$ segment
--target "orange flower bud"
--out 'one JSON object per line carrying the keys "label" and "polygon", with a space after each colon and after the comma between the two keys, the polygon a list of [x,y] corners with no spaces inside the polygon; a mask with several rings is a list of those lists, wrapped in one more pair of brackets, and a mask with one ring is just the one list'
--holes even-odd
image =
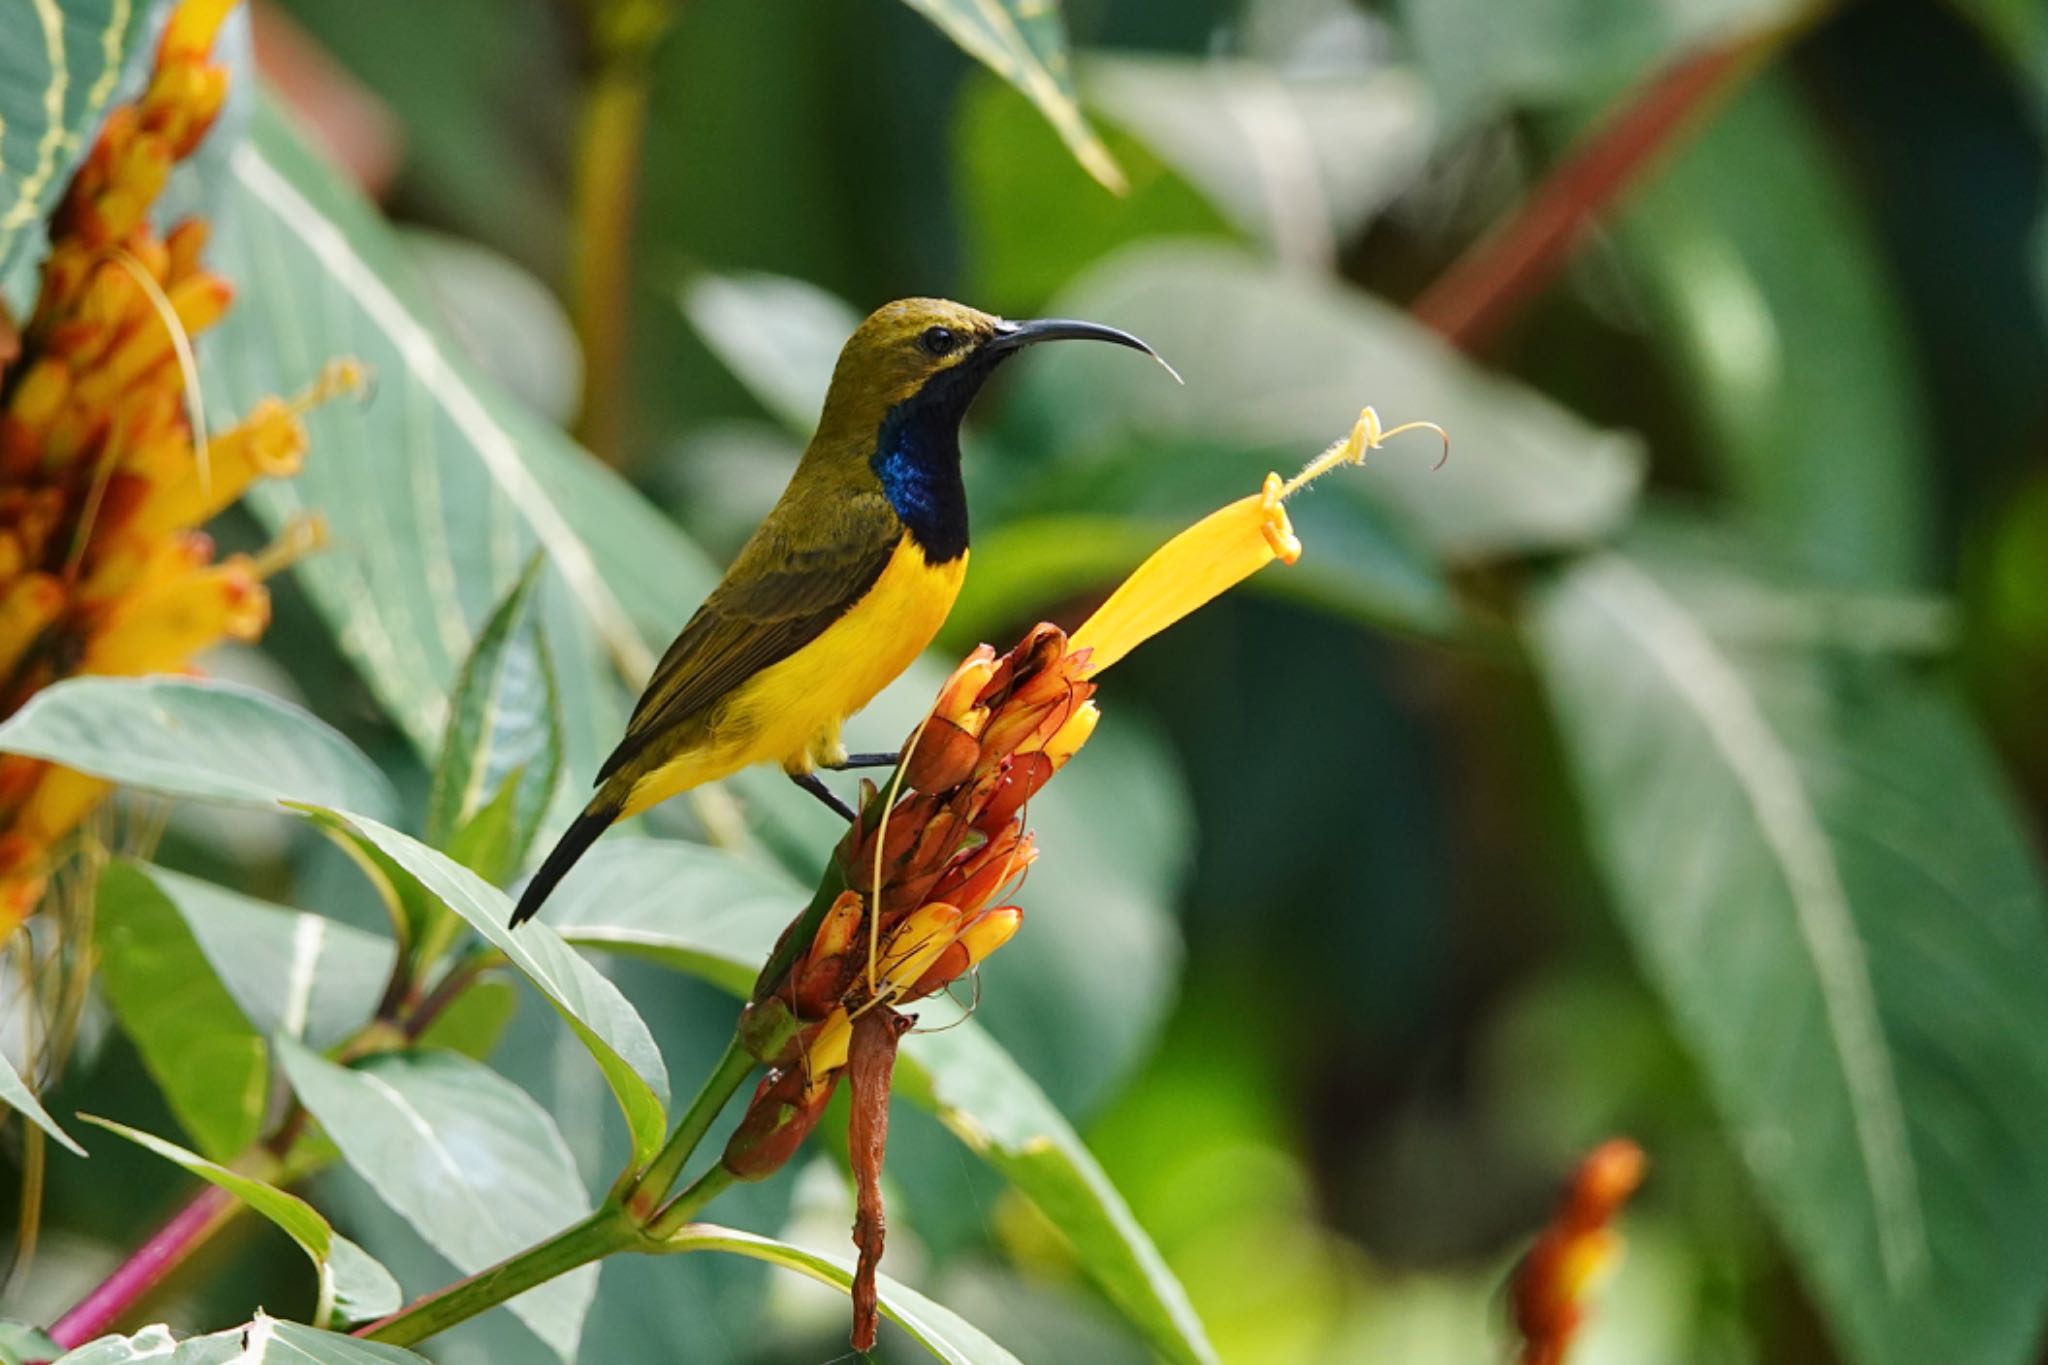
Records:
{"label": "orange flower bud", "polygon": [[955,670],[941,690],[932,713],[935,718],[945,719],[972,733],[978,733],[978,728],[972,723],[979,696],[998,668],[993,648],[982,643]]}
{"label": "orange flower bud", "polygon": [[1021,926],[1023,915],[1022,908],[1015,906],[1002,906],[988,910],[974,920],[960,935],[958,943],[967,948],[972,964],[978,965],[1010,940]]}
{"label": "orange flower bud", "polygon": [[165,285],[173,285],[195,272],[210,236],[210,226],[204,220],[195,218],[180,223],[167,234],[165,241],[168,265],[165,274]]}
{"label": "orange flower bud", "polygon": [[899,993],[914,984],[956,938],[963,915],[957,907],[941,902],[933,902],[913,911],[893,933],[882,949],[877,970],[887,990],[877,989],[886,996]]}
{"label": "orange flower bud", "polygon": [[1092,735],[1100,718],[1098,707],[1092,699],[1082,702],[1056,731],[1044,740],[1043,752],[1057,768],[1064,765]]}
{"label": "orange flower bud", "polygon": [[849,955],[865,918],[863,898],[857,891],[843,891],[827,911],[809,950],[792,971],[791,996],[798,1015],[809,1018],[821,1017],[837,1004],[852,975],[853,964]]}
{"label": "orange flower bud", "polygon": [[84,671],[115,676],[133,676],[180,669],[196,653],[226,639],[254,640],[269,621],[269,598],[246,556],[237,556],[218,565],[161,582],[141,584],[134,595],[122,600],[97,626],[85,649]]}
{"label": "orange flower bud", "polygon": [[838,1083],[840,1071],[812,1080],[794,1068],[764,1078],[720,1159],[727,1170],[742,1180],[761,1180],[781,1169],[817,1124]]}
{"label": "orange flower bud", "polygon": [[64,604],[64,588],[53,576],[43,573],[31,573],[15,578],[0,595],[0,677],[11,674],[22,656],[44,630],[56,619]]}
{"label": "orange flower bud", "polygon": [[[905,782],[911,789],[928,792],[948,791],[966,781],[981,758],[982,746],[968,728],[935,713],[925,724],[905,762]],[[979,719],[987,719],[984,711]]]}
{"label": "orange flower bud", "polygon": [[74,829],[111,789],[107,782],[57,765],[46,765],[44,772],[13,822],[13,832],[46,849]]}
{"label": "orange flower bud", "polygon": [[902,993],[900,999],[905,1002],[914,1001],[936,993],[969,970],[973,963],[970,951],[963,941],[956,940],[948,946],[912,987]]}
{"label": "orange flower bud", "polygon": [[182,0],[167,23],[159,47],[157,62],[160,69],[182,62],[203,62],[210,52],[221,24],[236,5],[236,0]]}

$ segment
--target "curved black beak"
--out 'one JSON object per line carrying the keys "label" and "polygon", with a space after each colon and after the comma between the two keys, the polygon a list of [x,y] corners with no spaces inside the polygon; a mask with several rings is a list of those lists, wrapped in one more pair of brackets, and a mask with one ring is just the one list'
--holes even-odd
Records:
{"label": "curved black beak", "polygon": [[1176,370],[1147,343],[1131,333],[1106,325],[1080,320],[1054,318],[1020,322],[1000,322],[994,334],[983,346],[984,354],[998,356],[1039,342],[1058,340],[1094,340],[1108,342],[1141,352],[1158,362],[1178,382],[1183,382]]}

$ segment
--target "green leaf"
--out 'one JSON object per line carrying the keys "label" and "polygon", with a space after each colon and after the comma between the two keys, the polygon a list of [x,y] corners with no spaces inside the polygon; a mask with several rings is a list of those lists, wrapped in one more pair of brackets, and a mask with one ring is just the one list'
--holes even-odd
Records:
{"label": "green leaf", "polygon": [[637,683],[651,670],[650,635],[665,640],[716,578],[711,566],[645,500],[561,434],[481,381],[424,319],[432,315],[399,244],[374,208],[266,107],[255,121],[254,135],[228,158],[228,186],[211,253],[214,268],[238,282],[238,303],[200,350],[210,409],[244,411],[265,394],[298,391],[334,356],[357,356],[377,378],[367,402],[333,402],[306,417],[312,447],[301,476],[255,489],[249,503],[273,528],[303,510],[328,518],[334,545],[294,570],[372,691],[424,756],[438,753],[457,675],[481,628],[538,548],[553,565],[537,593],[562,699],[567,767],[591,772],[624,723],[618,673]]}
{"label": "green leaf", "polygon": [[100,982],[115,1014],[180,1123],[202,1153],[217,1161],[233,1160],[258,1136],[264,1115],[269,1075],[265,1044],[212,969],[176,904],[140,866],[116,861],[104,869],[99,881],[95,932]]}
{"label": "green leaf", "polygon": [[0,8],[0,160],[0,279],[8,276],[20,255],[37,239],[34,230],[50,212],[91,145],[91,136],[108,106],[127,62],[141,50],[156,5],[138,0],[33,0]]}
{"label": "green leaf", "polygon": [[[885,1275],[876,1276],[881,1314],[905,1329],[913,1339],[935,1357],[952,1365],[1016,1365],[1016,1358],[952,1312]],[[844,1291],[850,1291],[854,1268],[846,1260],[738,1230],[696,1222],[669,1239],[667,1249],[672,1252],[722,1251],[764,1261]]]}
{"label": "green leaf", "polygon": [[135,864],[130,869],[147,879],[175,908],[208,964],[259,1038],[282,1033],[321,1048],[337,1043],[370,1020],[390,976],[394,949],[389,941],[320,915],[292,910],[164,869]]}
{"label": "green leaf", "polygon": [[[1076,347],[1054,348],[1021,372],[1000,426],[1009,447],[1033,456],[1041,477],[1014,511],[1100,512],[1106,507],[1181,518],[1214,509],[1214,488],[1227,482],[1237,496],[1256,491],[1268,467],[1291,470],[1350,431],[1362,406],[1374,403],[1388,426],[1412,419],[1434,420],[1449,430],[1453,449],[1440,469],[1431,433],[1408,434],[1369,458],[1363,470],[1334,473],[1289,507],[1301,518],[1332,502],[1331,514],[1364,508],[1352,534],[1379,537],[1385,524],[1450,562],[1555,548],[1593,540],[1616,526],[1629,511],[1642,476],[1642,455],[1633,440],[1591,427],[1535,393],[1478,369],[1396,310],[1375,300],[1216,247],[1168,245],[1127,252],[1092,272],[1053,305],[1055,313],[1105,320],[1143,335],[1182,371],[1186,387]],[[1319,552],[1319,539],[1304,531],[1307,567]],[[1111,501],[1104,490],[1147,498],[1142,504]]]}
{"label": "green leaf", "polygon": [[310,817],[379,853],[463,919],[540,989],[589,1049],[612,1088],[625,1116],[637,1159],[649,1159],[665,1139],[669,1087],[665,1064],[644,1022],[610,981],[566,945],[546,923],[530,922],[515,931],[507,927],[513,906],[508,897],[445,855],[375,821],[342,813],[308,808]]}
{"label": "green leaf", "polygon": [[160,1323],[130,1337],[108,1336],[61,1356],[53,1365],[128,1365],[147,1361],[159,1365],[429,1365],[425,1358],[405,1350],[274,1319],[260,1311],[249,1326],[180,1342]]}
{"label": "green leaf", "polygon": [[18,1112],[76,1155],[85,1156],[85,1150],[67,1134],[43,1106],[35,1093],[4,1052],[0,1050],[0,1103]]}
{"label": "green leaf", "polygon": [[[1085,1145],[1050,1100],[973,1018],[940,1030],[906,1037],[897,1071],[897,1093],[929,1109],[1042,1210],[1074,1242],[1080,1263],[1160,1352],[1175,1361],[1206,1362],[1216,1358],[1184,1292]],[[805,897],[796,884],[708,848],[670,841],[618,840],[599,845],[562,885],[551,904],[550,917],[568,942],[643,956],[697,976],[744,996],[782,927]]]}
{"label": "green leaf", "polygon": [[443,1048],[485,1061],[494,1052],[517,1011],[519,1002],[518,990],[510,981],[488,978],[470,984],[419,1036],[417,1046],[423,1049]]}
{"label": "green leaf", "polygon": [[1536,599],[1529,634],[1621,922],[1701,1069],[1749,1170],[1850,1358],[1868,1365],[1953,1360],[2015,1365],[2034,1358],[2048,1281],[2013,1268],[2048,1263],[2048,1151],[2035,1139],[2048,1119],[2048,896],[1996,764],[1955,699],[1907,661],[1878,650],[1801,637],[1798,607],[1750,564],[1728,567],[1657,542],[1636,553],[1601,553],[1566,570]]}
{"label": "green leaf", "polygon": [[252,688],[223,681],[165,677],[135,679],[84,677],[62,681],[40,692],[0,726],[0,750],[45,759],[129,787],[161,795],[243,805],[273,806],[280,801],[299,801],[374,814],[390,814],[396,801],[380,771],[346,739],[303,709]]}
{"label": "green leaf", "polygon": [[537,556],[485,626],[457,680],[449,723],[430,791],[427,816],[427,839],[491,882],[502,883],[518,870],[557,789],[562,767],[561,705],[537,607],[536,589],[544,560]]}
{"label": "green leaf", "polygon": [[710,348],[771,414],[798,436],[807,439],[816,426],[840,348],[862,320],[857,312],[834,294],[801,280],[761,272],[698,275],[684,290],[680,301],[686,316]]}
{"label": "green leaf", "polygon": [[344,1321],[360,1321],[389,1315],[403,1305],[400,1288],[389,1272],[360,1248],[340,1237],[312,1206],[296,1196],[256,1178],[226,1168],[166,1140],[110,1120],[88,1115],[83,1119],[128,1140],[235,1196],[284,1231],[309,1257],[321,1281],[320,1303],[330,1302]]}
{"label": "green leaf", "polygon": [[[465,1274],[478,1272],[584,1218],[592,1209],[566,1145],[550,1116],[521,1090],[481,1064],[452,1053],[393,1054],[371,1059],[352,1070],[338,1066],[295,1044],[280,1042],[281,1061],[298,1095],[357,1173],[430,1244]],[[571,1271],[512,1299],[506,1305],[565,1361],[574,1361],[583,1318],[596,1287],[595,1266]]]}
{"label": "green leaf", "polygon": [[1084,119],[1076,99],[1064,28],[1057,0],[904,0],[967,52],[1026,95],[1058,132],[1074,157],[1104,188],[1121,195],[1127,187],[1121,168]]}
{"label": "green leaf", "polygon": [[39,1328],[17,1323],[0,1323],[0,1365],[27,1365],[31,1362],[43,1362],[53,1360],[64,1351]]}
{"label": "green leaf", "polygon": [[[1907,325],[1874,230],[1857,203],[1855,187],[1784,73],[1765,73],[1743,91],[1635,199],[1618,240],[1664,323],[1656,331],[1677,365],[1680,391],[1695,407],[1706,443],[1747,514],[1784,544],[1798,547],[1810,569],[1838,582],[1895,588],[1919,582],[1926,572],[1931,518],[1928,424]],[[1730,195],[1726,188],[1737,175],[1773,187],[1769,194]]]}

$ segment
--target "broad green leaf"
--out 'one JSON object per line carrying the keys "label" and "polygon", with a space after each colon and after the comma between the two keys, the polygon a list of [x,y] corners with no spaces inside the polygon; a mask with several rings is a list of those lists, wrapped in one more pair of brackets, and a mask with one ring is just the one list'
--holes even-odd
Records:
{"label": "broad green leaf", "polygon": [[109,105],[126,64],[141,50],[156,5],[142,0],[23,0],[0,7],[0,279],[7,276],[19,257],[36,239],[36,228],[54,206],[91,145],[91,137]]}
{"label": "broad green leaf", "polygon": [[296,706],[255,689],[223,681],[165,677],[133,679],[85,677],[60,682],[40,692],[0,726],[0,750],[45,759],[129,787],[161,795],[265,807],[286,799],[387,816],[396,808],[390,786],[369,759],[325,723]]}
{"label": "broad green leaf", "polygon": [[[1388,426],[1412,419],[1435,420],[1449,431],[1453,450],[1441,468],[1432,468],[1441,450],[1428,432],[1406,435],[1368,458],[1364,470],[1335,473],[1289,507],[1299,520],[1325,502],[1368,509],[1353,534],[1377,536],[1376,521],[1451,561],[1556,548],[1597,539],[1627,515],[1643,472],[1635,442],[1589,426],[1530,390],[1479,370],[1399,312],[1371,298],[1213,247],[1166,245],[1114,256],[1055,302],[1051,311],[1109,322],[1143,335],[1181,370],[1185,388],[1139,366],[1116,364],[1079,346],[1053,347],[1021,372],[1000,424],[1010,447],[1036,456],[1043,473],[1012,511],[1207,513],[1218,484],[1249,494],[1271,466],[1291,470],[1351,430],[1363,405],[1374,404]],[[1311,557],[1319,540],[1303,528]]]}
{"label": "broad green leaf", "polygon": [[508,980],[486,978],[470,985],[431,1023],[418,1039],[418,1047],[448,1049],[479,1060],[487,1060],[496,1049],[518,1008],[519,999],[517,988]]}
{"label": "broad green leaf", "polygon": [[[952,1365],[1016,1365],[1016,1358],[952,1312],[885,1275],[876,1276],[881,1314],[900,1326],[933,1356]],[[846,1260],[738,1230],[702,1223],[688,1225],[667,1242],[669,1252],[721,1251],[768,1262],[844,1291],[850,1291],[854,1269]]]}
{"label": "broad green leaf", "polygon": [[457,680],[449,722],[428,797],[427,839],[493,883],[502,883],[517,871],[555,794],[562,768],[561,705],[537,606],[536,587],[544,563],[538,556],[486,624]]}
{"label": "broad green leaf", "polygon": [[18,1112],[76,1155],[85,1156],[84,1149],[66,1133],[44,1107],[35,1093],[4,1052],[0,1052],[0,1103]]}
{"label": "broad green leaf", "polygon": [[[372,1059],[353,1069],[340,1067],[295,1044],[279,1043],[286,1072],[300,1098],[355,1170],[436,1249],[465,1274],[480,1271],[584,1218],[592,1208],[554,1120],[521,1090],[481,1064],[449,1052],[394,1054]],[[584,1315],[597,1285],[595,1266],[569,1272],[510,1300],[507,1306],[565,1361],[574,1361]]]}
{"label": "broad green leaf", "polygon": [[[974,1019],[906,1038],[897,1071],[897,1093],[931,1110],[969,1146],[1027,1195],[1075,1243],[1080,1263],[1160,1352],[1177,1361],[1210,1362],[1215,1355],[1181,1288],[1120,1196],[1057,1108]],[[599,845],[557,891],[549,913],[565,939],[576,944],[636,954],[690,973],[744,996],[783,926],[805,898],[796,884],[700,846],[668,841],[619,841]]]}
{"label": "broad green leaf", "polygon": [[179,1342],[164,1325],[151,1326],[131,1337],[109,1336],[61,1356],[53,1365],[127,1365],[152,1362],[156,1365],[429,1365],[425,1358],[402,1349],[278,1320],[260,1312],[247,1327]]}
{"label": "broad green leaf", "polygon": [[0,1323],[0,1365],[28,1365],[32,1362],[43,1362],[53,1360],[63,1353],[63,1348],[55,1343],[40,1329],[20,1323]]}
{"label": "broad green leaf", "polygon": [[573,773],[591,772],[625,719],[616,674],[638,682],[652,666],[649,638],[667,639],[715,578],[700,554],[630,488],[547,424],[491,389],[425,321],[432,314],[391,231],[352,187],[266,108],[256,118],[254,135],[228,157],[229,184],[212,251],[213,267],[238,283],[238,303],[200,350],[210,409],[243,412],[264,394],[299,391],[335,356],[355,356],[377,381],[366,402],[332,402],[306,418],[312,447],[300,477],[256,489],[250,504],[273,527],[302,511],[326,517],[335,543],[294,570],[373,692],[424,756],[438,752],[457,675],[484,623],[538,548],[553,566],[539,589],[540,609],[563,700],[567,765]]}
{"label": "broad green leaf", "polygon": [[683,291],[680,302],[690,322],[723,363],[769,411],[799,437],[808,438],[816,426],[840,348],[862,320],[853,307],[827,291],[800,280],[757,272],[698,276]]}
{"label": "broad green leaf", "polygon": [[202,1153],[217,1161],[232,1161],[258,1136],[264,1115],[269,1073],[265,1043],[215,974],[173,899],[139,866],[118,861],[105,868],[99,881],[95,932],[100,981],[110,1005],[179,1122]]}
{"label": "broad green leaf", "polygon": [[1584,100],[1588,89],[1613,89],[1697,49],[1734,41],[1803,14],[1799,0],[1691,0],[1685,4],[1645,5],[1633,0],[1527,0],[1511,5],[1496,5],[1487,0],[1399,0],[1398,8],[1412,51],[1431,83],[1451,133],[1516,104],[1559,104]]}
{"label": "broad green leaf", "polygon": [[203,955],[259,1038],[283,1033],[317,1047],[331,1046],[369,1022],[390,976],[395,948],[387,940],[326,917],[263,902],[201,880],[159,868],[130,865],[174,906]]}
{"label": "broad green leaf", "polygon": [[164,1139],[103,1118],[85,1115],[85,1120],[134,1143],[231,1194],[284,1231],[309,1256],[321,1281],[320,1303],[330,1303],[343,1321],[360,1321],[384,1316],[396,1311],[403,1303],[400,1288],[389,1272],[358,1247],[336,1234],[323,1216],[302,1199],[261,1180],[223,1167]]}
{"label": "broad green leaf", "polygon": [[1086,120],[1077,104],[1063,23],[1057,0],[904,0],[971,55],[1025,94],[1058,132],[1075,158],[1103,187],[1117,194],[1127,189],[1123,173]]}
{"label": "broad green leaf", "polygon": [[2048,1117],[2048,896],[1996,765],[1956,699],[1912,664],[1878,649],[1816,643],[1789,631],[1785,602],[1752,567],[1722,567],[1662,542],[1593,556],[1564,571],[1536,599],[1529,636],[1621,922],[1703,1073],[1740,1153],[1850,1359],[1869,1365],[1951,1360],[2013,1365],[2034,1358],[2048,1282],[2048,1151],[2036,1139]]}
{"label": "broad green leaf", "polygon": [[[1748,516],[1801,553],[1810,569],[1837,582],[1899,588],[1919,581],[1926,571],[1930,524],[1928,424],[1907,325],[1874,230],[1857,203],[1855,188],[1815,119],[1802,111],[1788,76],[1770,72],[1742,92],[1638,194],[1617,239],[1665,324],[1656,333],[1680,371],[1679,392],[1698,409],[1699,430]],[[1727,194],[1733,175],[1773,187],[1769,194]]]}
{"label": "broad green leaf", "polygon": [[507,928],[513,906],[508,897],[447,856],[377,822],[339,812],[308,809],[310,817],[377,851],[470,925],[541,990],[588,1047],[613,1090],[625,1116],[637,1159],[649,1159],[665,1139],[669,1085],[665,1065],[643,1021],[612,983],[565,944],[546,923],[531,922],[515,930]]}

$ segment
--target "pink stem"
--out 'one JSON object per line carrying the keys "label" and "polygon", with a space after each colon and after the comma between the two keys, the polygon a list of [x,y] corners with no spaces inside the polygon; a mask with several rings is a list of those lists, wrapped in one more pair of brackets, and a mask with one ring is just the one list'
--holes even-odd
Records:
{"label": "pink stem", "polygon": [[49,1336],[67,1351],[108,1332],[117,1321],[237,1212],[238,1203],[228,1191],[209,1185],[174,1215],[83,1300],[66,1313],[49,1329]]}

